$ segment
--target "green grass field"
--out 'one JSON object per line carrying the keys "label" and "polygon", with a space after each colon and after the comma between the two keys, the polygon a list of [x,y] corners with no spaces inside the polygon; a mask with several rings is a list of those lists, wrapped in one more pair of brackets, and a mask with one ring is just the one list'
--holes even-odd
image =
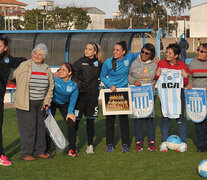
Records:
{"label": "green grass field", "polygon": [[[207,159],[207,153],[196,153],[195,138],[195,132],[194,123],[187,121],[187,127],[188,133],[187,135],[188,151],[184,153],[180,153],[175,151],[169,151],[165,153],[159,151],[155,152],[151,152],[147,150],[147,140],[145,126],[144,127],[145,140],[144,149],[142,152],[136,152],[133,150],[135,145],[134,138],[133,121],[130,119],[130,137],[131,145],[129,153],[122,153],[119,126],[119,120],[116,121],[115,144],[115,151],[111,153],[106,152],[105,137],[105,117],[101,115],[99,117],[95,122],[95,129],[96,127],[94,147],[95,145],[95,154],[86,154],[85,150],[87,145],[86,128],[85,118],[82,120],[78,134],[78,140],[77,144],[80,151],[80,157],[69,157],[66,151],[61,152],[55,148],[53,143],[53,159],[38,159],[32,162],[27,162],[19,159],[20,145],[20,140],[17,125],[16,114],[15,109],[6,109],[3,128],[4,146],[5,152],[14,165],[8,167],[0,166],[0,179],[51,179],[131,179],[153,179],[169,180],[167,179],[190,180],[201,179],[197,172],[197,166],[203,159]],[[156,141],[157,147],[159,147],[161,140],[160,128],[161,114],[158,101],[156,101]],[[59,114],[55,118],[65,134],[66,134],[66,125]],[[169,135],[174,134],[178,134],[177,126],[174,120],[172,120]]]}

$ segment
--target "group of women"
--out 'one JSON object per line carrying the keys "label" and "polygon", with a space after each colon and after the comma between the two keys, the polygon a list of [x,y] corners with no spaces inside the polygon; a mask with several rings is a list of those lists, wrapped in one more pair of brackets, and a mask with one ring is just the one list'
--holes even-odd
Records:
{"label": "group of women", "polygon": [[[37,158],[49,158],[50,141],[46,141],[46,130],[44,124],[44,118],[41,112],[50,108],[53,116],[55,116],[56,110],[58,108],[67,125],[68,130],[69,152],[69,156],[79,156],[76,145],[76,139],[79,123],[84,114],[87,125],[86,127],[88,142],[86,153],[94,153],[93,142],[95,129],[94,126],[94,121],[98,114],[98,106],[99,86],[100,80],[104,83],[105,87],[114,92],[119,88],[127,87],[129,85],[140,86],[147,83],[152,84],[154,95],[156,95],[154,86],[161,73],[161,68],[181,70],[184,78],[185,87],[188,83],[188,68],[186,64],[179,59],[180,47],[175,44],[171,44],[167,47],[166,58],[158,62],[154,62],[155,56],[155,48],[152,44],[148,43],[143,46],[140,53],[127,53],[127,44],[123,41],[116,43],[113,50],[113,57],[109,58],[103,64],[102,51],[98,44],[91,42],[86,45],[84,56],[77,60],[73,65],[67,62],[63,63],[57,73],[53,75],[48,65],[44,63],[48,56],[47,47],[43,44],[39,44],[32,50],[32,59],[26,60],[23,58],[14,58],[9,55],[9,42],[8,38],[0,37],[0,68],[5,70],[0,74],[1,89],[2,84],[0,104],[1,104],[0,143],[0,165],[11,165],[11,163],[3,153],[2,136],[3,108],[3,99],[10,69],[19,66],[14,72],[13,76],[16,80],[16,87],[15,102],[19,129],[21,141],[21,147],[20,158],[27,161],[31,161]],[[155,129],[154,114],[149,117],[144,119],[134,118],[136,148],[133,150],[138,151],[143,151],[142,122],[146,120],[148,136],[148,149],[151,151],[156,151],[155,138]],[[114,152],[114,130],[116,115],[108,115],[106,118],[106,136],[107,152]],[[129,132],[128,115],[119,115],[122,145],[122,150],[124,153],[129,152]],[[182,113],[177,120],[178,127],[183,145],[177,151],[184,152],[187,150],[186,137],[186,127],[184,119],[184,104],[182,104]],[[167,140],[170,119],[163,117],[161,126],[162,142],[160,151],[168,151],[165,141]],[[181,99],[185,96],[181,92]]]}

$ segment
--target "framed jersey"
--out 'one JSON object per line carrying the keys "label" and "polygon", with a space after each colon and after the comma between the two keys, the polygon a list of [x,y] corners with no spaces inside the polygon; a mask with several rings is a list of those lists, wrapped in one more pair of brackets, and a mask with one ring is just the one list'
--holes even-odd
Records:
{"label": "framed jersey", "polygon": [[117,88],[117,91],[115,92],[113,92],[109,89],[103,89],[101,90],[102,104],[103,115],[113,115],[128,114],[132,114],[131,96],[130,88]]}

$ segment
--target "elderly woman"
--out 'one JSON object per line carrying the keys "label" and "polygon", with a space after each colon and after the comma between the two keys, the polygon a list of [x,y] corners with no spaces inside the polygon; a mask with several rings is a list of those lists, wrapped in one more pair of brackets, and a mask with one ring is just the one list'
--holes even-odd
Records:
{"label": "elderly woman", "polygon": [[[155,97],[156,94],[155,89],[155,85],[156,81],[155,78],[155,74],[157,66],[155,62],[153,60],[155,56],[155,46],[150,43],[146,43],[141,49],[141,53],[140,55],[131,65],[128,77],[129,84],[132,85],[136,86],[140,86],[144,84],[151,84],[153,88],[153,93]],[[152,151],[156,151],[157,149],[155,145],[155,124],[153,116],[152,116],[144,118],[140,119],[141,118],[135,118],[134,121],[135,136],[136,146],[134,149],[136,151],[142,151],[143,149],[143,141],[144,143],[143,135],[143,131],[142,125],[144,120],[145,121],[147,129],[148,139],[148,150]]]}
{"label": "elderly woman", "polygon": [[37,158],[43,158],[45,159],[49,157],[49,155],[45,154],[46,146],[46,130],[44,124],[43,118],[40,111],[44,108],[47,110],[50,105],[52,99],[54,84],[53,76],[49,67],[44,61],[48,56],[48,52],[47,47],[43,44],[39,44],[32,50],[32,58],[22,63],[15,71],[13,76],[16,78],[16,90],[15,101],[18,123],[19,130],[21,139],[21,147],[20,158],[27,161],[31,161]]}
{"label": "elderly woman", "polygon": [[[207,97],[207,43],[201,43],[197,50],[197,57],[192,60],[189,65],[190,74],[189,75],[189,83],[187,86],[188,89],[197,88],[205,88],[206,90],[206,99]],[[198,153],[207,152],[207,116],[202,122],[196,123],[195,122],[196,131],[197,151]]]}

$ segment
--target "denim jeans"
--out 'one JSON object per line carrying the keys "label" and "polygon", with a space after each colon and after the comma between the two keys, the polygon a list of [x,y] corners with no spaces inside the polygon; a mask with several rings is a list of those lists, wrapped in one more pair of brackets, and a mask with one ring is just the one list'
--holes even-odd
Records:
{"label": "denim jeans", "polygon": [[142,128],[143,130],[142,126],[144,120],[145,121],[147,128],[148,140],[148,144],[151,141],[155,141],[155,125],[154,118],[144,118],[140,119],[134,119],[134,123],[135,137],[135,142],[141,141],[143,144],[143,133]]}
{"label": "denim jeans", "polygon": [[[182,142],[186,142],[186,133],[187,135],[186,125],[184,117],[185,103],[184,92],[182,89],[181,94],[181,114],[179,118],[177,119],[176,120],[178,127],[178,129],[180,136]],[[163,116],[161,127],[162,142],[165,142],[167,140],[168,136],[169,125],[171,120],[170,118],[164,117]],[[172,121],[174,120],[173,118]]]}
{"label": "denim jeans", "polygon": [[197,143],[197,147],[203,146],[207,147],[207,117],[205,120],[199,123],[195,123],[196,131],[196,137]]}

